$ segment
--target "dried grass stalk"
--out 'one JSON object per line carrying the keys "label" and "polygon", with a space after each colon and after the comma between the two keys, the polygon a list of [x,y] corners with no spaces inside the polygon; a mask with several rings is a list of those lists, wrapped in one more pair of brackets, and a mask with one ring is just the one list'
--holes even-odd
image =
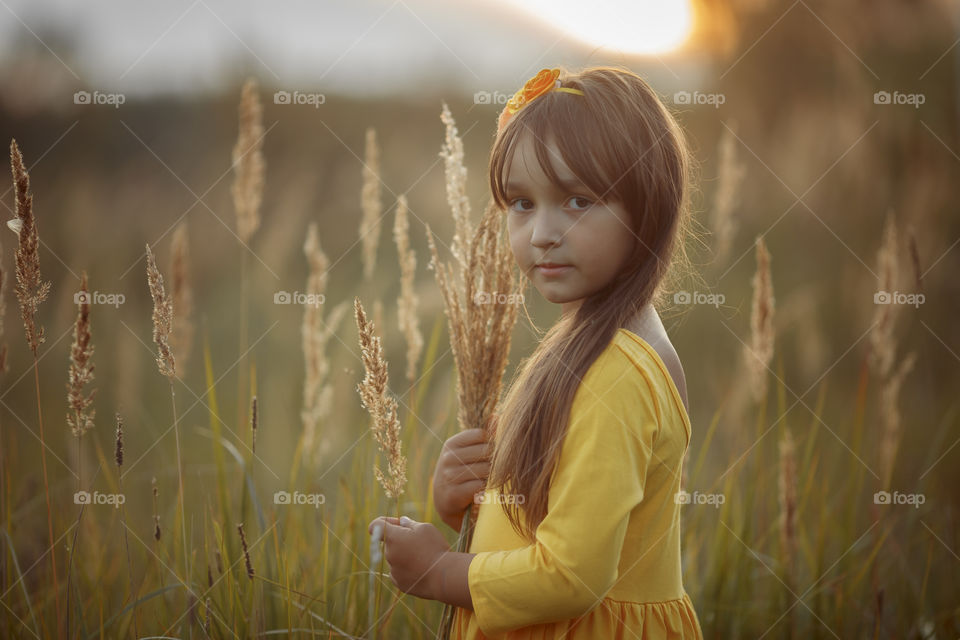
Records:
{"label": "dried grass stalk", "polygon": [[751,340],[745,351],[745,359],[754,399],[758,401],[766,395],[768,380],[767,371],[773,356],[774,346],[774,301],[770,265],[771,260],[762,237],[758,236],[756,240],[756,251],[757,269],[752,280],[753,288],[753,297],[751,319]]}
{"label": "dried grass stalk", "polygon": [[447,198],[455,225],[455,231],[450,252],[460,265],[465,269],[467,258],[467,249],[466,244],[471,236],[470,225],[470,216],[471,210],[466,188],[467,172],[464,162],[464,148],[454,120],[447,105],[442,103],[441,119],[446,130],[444,143],[440,155],[444,160],[445,168]]}
{"label": "dried grass stalk", "polygon": [[405,338],[407,345],[407,364],[406,377],[412,385],[416,372],[417,363],[423,348],[423,338],[419,328],[419,321],[417,315],[418,298],[415,291],[416,253],[410,248],[409,233],[408,208],[406,196],[401,194],[398,198],[394,229],[394,236],[397,247],[401,274],[401,293],[398,299],[398,325]]}
{"label": "dried grass stalk", "polygon": [[84,388],[94,380],[94,368],[92,357],[94,349],[91,340],[88,280],[85,270],[82,274],[77,318],[75,322],[70,357],[67,390],[68,405],[72,413],[67,413],[67,422],[74,436],[80,437],[87,431],[93,428],[95,411],[90,406],[96,393],[96,389],[91,390],[89,395],[84,396]]}
{"label": "dried grass stalk", "polygon": [[368,128],[366,132],[364,166],[362,172],[361,205],[362,214],[359,232],[362,245],[363,266],[365,279],[369,281],[372,277],[375,266],[380,234],[382,205],[380,171],[380,154],[374,128]]}
{"label": "dried grass stalk", "polygon": [[250,557],[245,534],[243,527],[243,523],[239,523],[237,527],[241,541],[245,562],[247,575],[250,580],[254,580],[254,571]]}
{"label": "dried grass stalk", "polygon": [[188,245],[188,235],[186,223],[181,223],[174,232],[171,245],[172,303],[176,313],[173,318],[171,338],[170,343],[175,362],[179,363],[181,371],[185,371],[193,342],[194,328],[191,317],[193,310],[193,294],[191,281],[189,277],[190,267],[190,261]]}
{"label": "dried grass stalk", "polygon": [[32,208],[33,195],[29,192],[29,177],[17,144],[11,140],[11,164],[16,194],[15,198],[16,218],[10,225],[18,234],[18,247],[16,253],[16,292],[25,329],[27,343],[36,359],[39,345],[45,340],[43,327],[35,323],[35,315],[39,306],[48,296],[52,282],[42,280],[40,269],[38,225]]}
{"label": "dried grass stalk", "polygon": [[2,244],[0,244],[0,374],[4,373],[8,370],[7,363],[8,348],[4,338],[4,322],[6,310],[6,305],[7,273],[3,266],[3,257]]}
{"label": "dried grass stalk", "polygon": [[720,263],[725,259],[731,246],[734,235],[737,229],[737,220],[733,215],[742,181],[746,174],[746,169],[743,163],[738,160],[736,149],[737,145],[735,135],[736,123],[732,122],[723,130],[719,143],[719,167],[712,219],[713,223],[715,260]]}
{"label": "dried grass stalk", "polygon": [[784,428],[779,445],[779,494],[780,516],[779,522],[782,559],[788,578],[792,580],[796,543],[796,517],[797,499],[796,495],[797,481],[797,476],[794,441],[789,428]]}
{"label": "dried grass stalk", "polygon": [[397,403],[388,390],[388,364],[384,357],[380,337],[375,335],[373,325],[367,318],[359,298],[355,298],[355,313],[363,362],[365,369],[365,376],[362,382],[357,388],[361,397],[361,402],[373,418],[372,433],[381,451],[387,458],[387,473],[385,474],[375,465],[374,470],[376,478],[389,498],[397,498],[403,493],[406,482],[406,460],[401,450],[400,423],[397,416]]}
{"label": "dried grass stalk", "polygon": [[[305,363],[305,375],[301,416],[303,427],[302,451],[305,458],[318,466],[330,439],[318,440],[318,425],[330,414],[333,388],[328,382],[329,370],[329,361],[326,353],[327,343],[339,325],[347,310],[346,302],[342,302],[333,309],[325,323],[324,318],[324,305],[305,305],[301,331],[302,347]],[[309,265],[309,272],[306,285],[306,295],[317,298],[325,293],[327,285],[327,273],[329,262],[320,245],[318,230],[316,223],[311,223],[308,228],[306,240],[303,249]]]}
{"label": "dried grass stalk", "polygon": [[[900,308],[898,304],[874,304],[874,324],[870,334],[870,363],[876,374],[882,379],[889,378],[895,358],[896,346],[894,331]],[[894,216],[891,209],[886,217],[881,245],[878,254],[878,290],[890,293],[896,291],[900,270],[898,235]]]}
{"label": "dried grass stalk", "polygon": [[174,355],[170,347],[170,340],[173,315],[173,302],[171,297],[166,294],[162,276],[157,267],[155,258],[149,246],[146,244],[148,285],[153,301],[153,339],[158,348],[158,355],[156,360],[161,374],[167,377],[171,382],[176,375]]}
{"label": "dried grass stalk", "polygon": [[235,176],[232,192],[237,218],[237,235],[245,245],[260,226],[260,208],[265,177],[265,163],[262,151],[262,144],[264,133],[262,122],[262,109],[259,99],[257,81],[250,77],[243,86],[239,110],[239,130],[238,137],[232,152],[232,159]]}

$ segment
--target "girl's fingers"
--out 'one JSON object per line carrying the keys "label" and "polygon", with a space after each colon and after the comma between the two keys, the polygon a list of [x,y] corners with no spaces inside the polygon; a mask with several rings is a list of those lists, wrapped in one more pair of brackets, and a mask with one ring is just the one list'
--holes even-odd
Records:
{"label": "girl's fingers", "polygon": [[379,516],[372,521],[368,526],[368,533],[372,533],[374,528],[378,523],[382,523],[385,525],[409,528],[413,526],[417,522],[406,516],[403,516],[399,518],[387,516]]}

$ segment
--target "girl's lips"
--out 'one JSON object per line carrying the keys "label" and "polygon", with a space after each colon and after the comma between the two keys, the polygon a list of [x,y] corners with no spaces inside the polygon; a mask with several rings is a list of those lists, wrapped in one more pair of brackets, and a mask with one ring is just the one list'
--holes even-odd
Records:
{"label": "girl's lips", "polygon": [[537,265],[536,267],[543,275],[550,276],[561,275],[571,268],[570,265]]}

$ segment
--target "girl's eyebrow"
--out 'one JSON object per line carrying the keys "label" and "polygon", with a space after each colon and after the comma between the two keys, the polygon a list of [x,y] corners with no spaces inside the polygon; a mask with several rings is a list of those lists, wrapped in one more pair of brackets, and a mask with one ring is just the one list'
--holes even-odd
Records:
{"label": "girl's eyebrow", "polygon": [[[585,189],[586,187],[583,183],[575,179],[561,179],[558,184],[563,188],[569,190],[574,190]],[[512,191],[521,190],[526,186],[522,184],[512,183],[508,183],[505,187],[505,191]]]}

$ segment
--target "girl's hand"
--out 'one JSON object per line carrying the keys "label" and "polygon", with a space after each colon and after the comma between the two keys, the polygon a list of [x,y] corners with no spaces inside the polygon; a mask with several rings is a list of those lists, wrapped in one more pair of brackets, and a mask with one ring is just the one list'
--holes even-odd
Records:
{"label": "girl's hand", "polygon": [[439,456],[434,473],[433,482],[434,505],[441,519],[453,529],[459,532],[464,512],[473,501],[476,494],[483,491],[490,471],[490,457],[493,451],[493,444],[484,440],[484,430],[477,428],[461,431],[445,441]]}
{"label": "girl's hand", "polygon": [[439,573],[439,561],[449,550],[449,545],[439,530],[431,524],[417,522],[405,516],[400,518],[382,516],[373,520],[368,527],[368,532],[372,534],[375,526],[383,527],[383,539],[385,547],[384,557],[390,566],[390,577],[394,584],[403,592],[422,598],[435,599],[441,585],[437,584]]}

